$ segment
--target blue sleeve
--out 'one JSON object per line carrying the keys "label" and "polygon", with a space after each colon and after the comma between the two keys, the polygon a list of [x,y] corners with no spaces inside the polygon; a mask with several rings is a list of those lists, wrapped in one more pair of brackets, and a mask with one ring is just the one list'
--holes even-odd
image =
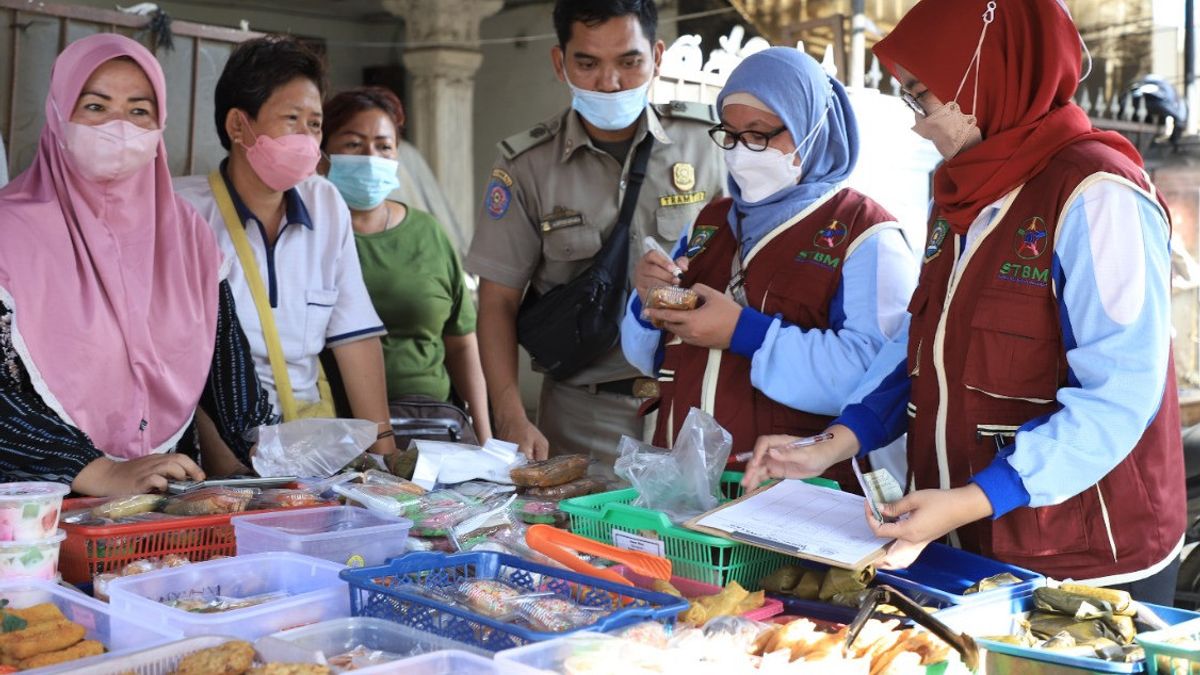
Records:
{"label": "blue sleeve", "polygon": [[996,518],[1022,505],[1037,507],[1056,504],[1089,488],[1126,458],[1158,412],[1163,397],[1170,346],[1170,292],[1169,227],[1158,204],[1128,186],[1105,179],[1085,189],[1071,205],[1059,226],[1052,269],[1068,361],[1068,384],[1056,393],[1059,411],[1023,424],[1011,445],[972,479],[987,493]]}
{"label": "blue sleeve", "polygon": [[900,230],[895,226],[882,229],[866,237],[847,255],[842,280],[830,306],[830,329],[803,329],[747,308],[742,311],[730,349],[752,359],[751,379],[754,386],[772,399],[795,409],[823,415],[837,415],[846,404],[880,351],[905,323],[906,307],[916,283],[918,264]]}
{"label": "blue sleeve", "polygon": [[907,412],[912,390],[907,368],[907,353],[909,320],[907,313],[896,336],[881,349],[857,388],[849,397],[849,403],[832,423],[846,426],[854,433],[860,444],[859,457],[863,456],[896,440],[907,431]]}
{"label": "blue sleeve", "polygon": [[[655,377],[662,358],[661,339],[661,331],[641,318],[642,304],[635,288],[631,293],[620,329],[620,336],[622,351],[627,361],[645,375],[649,377]],[[687,228],[673,255],[674,260],[684,254],[690,234],[690,228]]]}

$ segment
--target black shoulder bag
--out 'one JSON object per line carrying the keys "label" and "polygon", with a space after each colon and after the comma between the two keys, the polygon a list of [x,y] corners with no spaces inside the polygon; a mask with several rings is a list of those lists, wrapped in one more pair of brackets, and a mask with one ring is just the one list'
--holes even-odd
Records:
{"label": "black shoulder bag", "polygon": [[588,269],[576,278],[541,295],[530,288],[523,301],[517,317],[517,335],[519,343],[529,352],[535,364],[556,380],[566,379],[583,369],[617,344],[625,306],[628,268],[629,230],[653,145],[653,136],[648,133],[635,152],[616,226]]}

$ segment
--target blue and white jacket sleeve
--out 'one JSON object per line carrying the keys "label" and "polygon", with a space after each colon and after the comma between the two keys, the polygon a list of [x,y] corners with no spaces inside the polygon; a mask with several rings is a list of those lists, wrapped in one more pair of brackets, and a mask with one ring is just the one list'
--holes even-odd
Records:
{"label": "blue and white jacket sleeve", "polygon": [[860,444],[859,458],[875,450],[883,447],[896,440],[907,431],[907,410],[911,394],[911,381],[908,375],[907,356],[910,316],[905,312],[901,325],[893,339],[883,346],[862,379],[857,389],[850,395],[847,405],[831,424],[839,424],[847,427],[854,433]]}
{"label": "blue and white jacket sleeve", "polygon": [[[630,294],[626,312],[621,325],[620,334],[622,351],[627,361],[645,375],[649,377],[655,377],[662,358],[661,341],[661,331],[641,318],[642,303],[635,288]],[[690,226],[685,232],[671,258],[676,259],[685,254],[690,234]]]}
{"label": "blue and white jacket sleeve", "polygon": [[898,227],[893,223],[868,236],[847,255],[842,280],[830,305],[830,329],[804,329],[749,308],[743,309],[733,335],[730,350],[752,359],[751,380],[754,386],[772,399],[795,409],[817,414],[837,415],[848,401],[880,351],[906,324],[906,308],[916,283],[918,268],[917,261]]}
{"label": "blue and white jacket sleeve", "polygon": [[1170,269],[1168,224],[1157,204],[1128,186],[1105,179],[1087,188],[1070,205],[1058,229],[1052,272],[1064,336],[1068,368],[1068,384],[1057,391],[1058,412],[1029,422],[1019,428],[1014,442],[972,479],[988,495],[996,518],[1020,506],[1038,507],[1058,503],[1094,485],[1130,453],[1159,410],[1164,391],[1170,346]]}

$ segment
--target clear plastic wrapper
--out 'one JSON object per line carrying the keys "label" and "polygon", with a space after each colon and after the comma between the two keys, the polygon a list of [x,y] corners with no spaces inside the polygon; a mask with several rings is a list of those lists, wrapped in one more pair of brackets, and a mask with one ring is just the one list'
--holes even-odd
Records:
{"label": "clear plastic wrapper", "polygon": [[259,510],[321,505],[322,501],[316,493],[303,489],[270,488],[262,490],[252,498],[248,505],[246,510]]}
{"label": "clear plastic wrapper", "polygon": [[521,487],[550,487],[567,483],[581,478],[586,474],[589,464],[589,459],[586,455],[576,454],[558,456],[545,460],[532,462],[510,470],[510,475],[514,484]]}
{"label": "clear plastic wrapper", "polygon": [[117,498],[91,508],[90,513],[95,517],[113,521],[144,513],[156,511],[163,505],[166,499],[163,495],[143,494]]}
{"label": "clear plastic wrapper", "polygon": [[666,513],[674,522],[682,522],[716,507],[719,503],[719,480],[730,452],[732,443],[731,435],[710,415],[694,407],[689,413],[671,450],[666,451],[623,436],[620,445],[620,456],[614,464],[615,473],[632,484],[640,493],[634,505]]}
{"label": "clear plastic wrapper", "polygon": [[150,558],[133,561],[129,563],[118,572],[103,573],[94,577],[93,582],[93,595],[98,599],[105,601],[109,600],[108,591],[108,586],[115,579],[143,574],[161,569],[178,567],[190,564],[189,560],[183,556],[175,554],[171,554],[158,558]]}
{"label": "clear plastic wrapper", "polygon": [[607,614],[606,610],[583,607],[572,601],[552,593],[526,594],[507,601],[514,613],[536,630],[548,632],[562,632],[589,626]]}
{"label": "clear plastic wrapper", "polygon": [[463,496],[452,490],[437,490],[420,497],[409,505],[404,515],[414,522],[409,536],[430,537],[448,537],[452,532],[454,527],[471,516],[484,512],[488,509],[473,499]]}
{"label": "clear plastic wrapper", "polygon": [[362,473],[362,478],[361,482],[366,485],[375,485],[392,486],[410,494],[420,496],[427,492],[424,488],[408,480],[377,469],[371,469]]}
{"label": "clear plastic wrapper", "polygon": [[327,477],[336,474],[375,442],[378,432],[378,424],[368,420],[307,418],[275,425],[260,426],[257,430],[257,449],[252,460],[255,471],[262,477],[286,476]]}
{"label": "clear plastic wrapper", "polygon": [[413,494],[402,486],[395,485],[346,483],[334,486],[333,491],[349,500],[356,502],[373,511],[387,515],[398,516],[404,515],[408,509],[418,502],[421,497]]}
{"label": "clear plastic wrapper", "polygon": [[357,645],[346,652],[326,658],[328,665],[342,672],[352,671],[379,665],[387,663],[411,656],[418,655],[423,650],[417,649],[407,654],[400,654],[370,649],[363,645]]}
{"label": "clear plastic wrapper", "polygon": [[469,481],[452,486],[454,491],[466,497],[472,498],[480,501],[484,501],[499,496],[506,496],[514,492],[516,488],[511,485],[498,484],[485,481]]}
{"label": "clear plastic wrapper", "polygon": [[203,614],[219,613],[256,606],[289,597],[287,591],[280,591],[239,598],[204,592],[195,592],[183,594],[163,602],[167,606],[184,611]]}
{"label": "clear plastic wrapper", "polygon": [[494,618],[504,618],[510,616],[514,610],[512,603],[524,594],[519,589],[503,581],[487,579],[475,579],[461,581],[454,590],[454,598],[467,607],[483,615]]}
{"label": "clear plastic wrapper", "polygon": [[568,515],[559,509],[558,502],[549,500],[524,499],[514,502],[513,508],[523,522],[529,524],[549,524],[559,527],[564,527],[569,520]]}
{"label": "clear plastic wrapper", "polygon": [[164,514],[179,516],[199,516],[243,512],[259,491],[251,488],[209,487],[183,493],[169,498],[162,508]]}
{"label": "clear plastic wrapper", "polygon": [[564,484],[545,487],[533,487],[525,488],[523,494],[531,498],[547,500],[559,500],[599,493],[605,491],[609,488],[608,484],[601,479],[590,477],[584,477]]}

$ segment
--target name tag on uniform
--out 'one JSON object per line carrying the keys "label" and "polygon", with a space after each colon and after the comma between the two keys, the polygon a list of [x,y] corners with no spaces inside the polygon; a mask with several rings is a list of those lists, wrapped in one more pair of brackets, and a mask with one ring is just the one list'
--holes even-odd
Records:
{"label": "name tag on uniform", "polygon": [[582,225],[584,221],[582,216],[578,211],[557,210],[543,217],[540,223],[540,229],[544,232],[550,232],[565,228]]}
{"label": "name tag on uniform", "polygon": [[680,206],[699,203],[703,203],[706,199],[706,191],[695,191],[678,194],[663,195],[659,199],[660,207],[669,207]]}

